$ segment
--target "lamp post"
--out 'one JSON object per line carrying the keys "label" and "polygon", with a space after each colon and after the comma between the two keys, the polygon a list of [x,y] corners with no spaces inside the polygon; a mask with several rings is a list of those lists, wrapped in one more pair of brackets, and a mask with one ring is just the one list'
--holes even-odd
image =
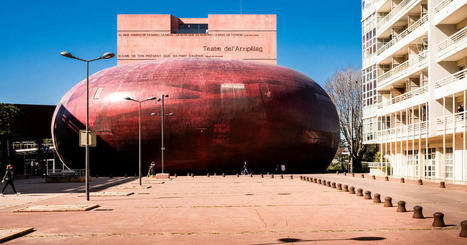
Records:
{"label": "lamp post", "polygon": [[139,132],[138,147],[139,153],[138,151],[139,157],[138,163],[139,173],[139,184],[141,187],[142,183],[142,179],[141,181],[142,176],[141,167],[141,104],[146,101],[154,100],[156,99],[155,97],[151,97],[140,101],[141,100],[137,100],[130,97],[126,97],[125,100],[136,102],[139,104]]}
{"label": "lamp post", "polygon": [[160,114],[156,113],[151,113],[152,116],[160,115],[161,117],[161,172],[164,173],[164,153],[165,149],[164,144],[164,120],[165,116],[173,116],[174,114],[175,113],[171,113],[165,114],[164,109],[164,98],[168,98],[168,94],[162,94],[160,99],[159,97],[157,100],[157,101],[161,101],[161,112]]}
{"label": "lamp post", "polygon": [[65,57],[78,60],[81,61],[86,62],[86,70],[87,68],[86,77],[86,129],[85,133],[86,133],[85,156],[85,176],[86,174],[85,180],[86,198],[89,202],[89,180],[88,182],[89,174],[89,120],[89,64],[90,62],[102,59],[109,59],[115,56],[113,53],[109,52],[104,53],[102,56],[97,58],[88,60],[75,57],[70,53],[66,51],[62,51],[60,54]]}

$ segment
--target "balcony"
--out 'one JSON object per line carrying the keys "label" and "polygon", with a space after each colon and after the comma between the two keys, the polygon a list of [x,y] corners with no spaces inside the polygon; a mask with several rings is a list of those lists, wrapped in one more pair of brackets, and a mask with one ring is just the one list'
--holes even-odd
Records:
{"label": "balcony", "polygon": [[425,94],[427,91],[427,86],[422,86],[424,87],[421,87],[403,94],[397,96],[392,98],[389,100],[382,102],[378,104],[378,108],[382,108],[386,106],[392,105],[397,103],[402,102],[417,96],[420,95]]}
{"label": "balcony", "polygon": [[418,28],[428,21],[428,15],[425,15],[417,21],[391,40],[383,45],[381,48],[378,48],[377,53],[377,55],[379,55],[390,48],[413,32]]}
{"label": "balcony", "polygon": [[413,124],[396,127],[391,128],[378,131],[378,140],[380,143],[387,142],[392,142],[404,140],[408,140],[420,138],[425,138],[427,133],[427,121],[421,121],[423,122],[413,123]]}
{"label": "balcony", "polygon": [[386,72],[377,78],[377,89],[379,89],[390,84],[395,81],[399,78],[403,78],[404,76],[409,75],[419,68],[426,64],[427,64],[427,52],[426,50],[410,58],[406,61],[402,63],[390,70]]}
{"label": "balcony", "polygon": [[434,82],[434,88],[435,86],[434,94],[434,98],[437,99],[454,94],[455,93],[460,92],[464,90],[467,90],[467,69],[464,69],[460,71],[445,77],[441,79]]}
{"label": "balcony", "polygon": [[467,76],[467,68],[465,69],[448,76],[441,79],[435,82],[435,88],[439,88],[451,83],[459,81],[466,78]]}
{"label": "balcony", "polygon": [[398,16],[403,13],[403,11],[409,9],[405,7],[411,6],[415,6],[413,5],[421,0],[403,0],[400,4],[395,7],[385,16],[378,20],[377,25],[377,32],[378,32],[377,36],[379,36],[379,33],[381,33],[385,31],[390,25],[393,20],[394,20],[396,16]]}
{"label": "balcony", "polygon": [[434,25],[447,24],[456,24],[460,22],[465,18],[465,14],[467,10],[467,2],[464,0],[442,0],[434,9]]}
{"label": "balcony", "polygon": [[436,126],[437,134],[440,135],[447,134],[451,134],[455,132],[459,133],[464,131],[465,130],[466,124],[466,112],[464,111],[465,112],[461,112],[453,114],[452,113],[436,118]]}
{"label": "balcony", "polygon": [[[438,44],[438,51],[439,49],[438,58],[438,62],[443,61],[455,61],[461,58],[467,54],[466,49],[467,51],[467,26],[460,30],[444,40]],[[462,50],[464,52],[458,52]]]}

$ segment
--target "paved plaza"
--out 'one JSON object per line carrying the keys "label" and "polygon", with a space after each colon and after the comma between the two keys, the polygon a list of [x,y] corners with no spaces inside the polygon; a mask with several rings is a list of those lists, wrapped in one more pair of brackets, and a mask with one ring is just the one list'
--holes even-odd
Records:
{"label": "paved plaza", "polygon": [[[100,178],[92,180],[93,192],[100,192],[105,194],[92,196],[89,202],[85,200],[82,183],[55,183],[45,184],[42,179],[17,180],[15,184],[22,195],[6,195],[0,198],[0,230],[8,231],[33,227],[34,231],[10,240],[8,244],[239,244],[452,244],[467,244],[467,238],[459,238],[459,221],[467,219],[467,193],[463,187],[449,187],[444,189],[428,184],[421,186],[411,183],[402,184],[394,181],[329,174],[303,175],[324,179],[380,193],[383,200],[385,196],[392,196],[395,207],[387,208],[370,200],[325,186],[301,180],[299,175],[289,176],[244,176],[198,176],[192,177],[184,176],[167,180],[144,178],[143,187],[139,187],[137,178]],[[17,212],[32,207],[53,207],[84,204],[100,206],[89,211]],[[434,229],[432,214],[437,211],[444,212],[446,227]],[[413,219],[412,207],[417,204],[423,206],[426,219]],[[399,200],[407,201],[407,212],[395,212]]]}

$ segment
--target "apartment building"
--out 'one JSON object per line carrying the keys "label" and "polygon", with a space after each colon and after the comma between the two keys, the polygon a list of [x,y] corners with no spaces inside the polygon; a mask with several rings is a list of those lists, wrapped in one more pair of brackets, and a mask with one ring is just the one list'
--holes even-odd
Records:
{"label": "apartment building", "polygon": [[371,163],[371,167],[377,173],[412,179],[428,179],[467,184],[467,144],[466,139],[467,125],[465,111],[467,100],[467,0],[362,0],[362,32],[363,124],[364,144],[378,144],[382,156],[379,162]]}

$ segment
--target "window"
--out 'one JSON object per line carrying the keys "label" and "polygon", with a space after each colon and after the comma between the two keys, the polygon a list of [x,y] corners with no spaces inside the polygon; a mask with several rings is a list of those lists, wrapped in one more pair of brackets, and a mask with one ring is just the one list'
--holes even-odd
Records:
{"label": "window", "polygon": [[180,24],[179,27],[179,29],[174,32],[176,33],[202,33],[204,34],[208,32],[208,24]]}
{"label": "window", "polygon": [[426,153],[425,158],[426,162],[425,167],[425,172],[424,174],[426,178],[431,178],[435,177],[436,173],[435,169],[436,161],[436,148],[429,148],[424,152]]}
{"label": "window", "polygon": [[453,178],[453,148],[446,148],[445,161],[445,177],[448,178]]}

